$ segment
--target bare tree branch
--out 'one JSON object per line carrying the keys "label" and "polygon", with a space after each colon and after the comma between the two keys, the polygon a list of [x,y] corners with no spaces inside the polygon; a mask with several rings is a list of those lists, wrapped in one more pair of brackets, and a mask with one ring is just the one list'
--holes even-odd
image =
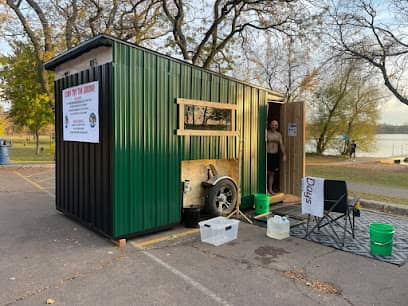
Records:
{"label": "bare tree branch", "polygon": [[[408,106],[408,97],[404,91],[398,88],[398,83],[394,83],[391,78],[394,73],[389,72],[390,67],[394,69],[396,61],[401,58],[408,61],[408,43],[404,42],[402,37],[405,37],[404,32],[384,26],[377,25],[378,13],[372,2],[364,0],[360,0],[358,4],[350,8],[351,12],[346,12],[340,13],[338,8],[334,8],[331,14],[337,28],[337,37],[336,42],[340,52],[350,55],[354,58],[363,60],[379,70],[384,81],[384,84],[397,99]],[[408,1],[400,1],[398,4],[408,9]]]}
{"label": "bare tree branch", "polygon": [[[207,68],[211,66],[217,58],[223,58],[222,51],[226,48],[245,32],[256,31],[277,31],[288,34],[291,32],[290,27],[295,26],[298,21],[295,17],[297,13],[295,7],[288,5],[298,1],[284,1],[274,0],[270,1],[260,0],[215,0],[211,10],[207,9],[211,16],[206,16],[202,18],[202,22],[197,27],[198,20],[190,24],[185,20],[187,6],[182,0],[162,0],[162,4],[163,10],[168,21],[172,28],[174,41],[179,49],[184,59],[191,59],[194,64]],[[210,21],[207,20],[211,17]]]}

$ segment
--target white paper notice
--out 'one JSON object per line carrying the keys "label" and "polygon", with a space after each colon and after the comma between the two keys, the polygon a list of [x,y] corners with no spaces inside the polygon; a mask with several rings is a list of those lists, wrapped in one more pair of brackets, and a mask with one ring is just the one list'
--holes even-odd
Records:
{"label": "white paper notice", "polygon": [[99,86],[98,81],[96,81],[65,89],[62,93],[63,97],[63,135],[64,141],[71,141],[84,142],[99,143],[99,114],[98,110],[99,94]]}
{"label": "white paper notice", "polygon": [[324,179],[315,177],[303,177],[302,180],[302,191],[301,198],[302,210],[302,214],[308,214],[319,217],[323,217],[324,207]]}
{"label": "white paper notice", "polygon": [[295,123],[288,123],[288,136],[294,137],[297,136],[297,124]]}

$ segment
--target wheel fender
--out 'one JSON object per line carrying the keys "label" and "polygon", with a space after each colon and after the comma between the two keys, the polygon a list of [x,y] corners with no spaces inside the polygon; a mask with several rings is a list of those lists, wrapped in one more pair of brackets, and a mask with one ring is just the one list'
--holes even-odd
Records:
{"label": "wheel fender", "polygon": [[229,176],[218,176],[216,177],[212,177],[204,183],[206,184],[204,185],[210,186],[214,186],[219,182],[225,179],[231,180],[233,184],[234,184],[238,191],[238,187],[237,184],[234,179]]}

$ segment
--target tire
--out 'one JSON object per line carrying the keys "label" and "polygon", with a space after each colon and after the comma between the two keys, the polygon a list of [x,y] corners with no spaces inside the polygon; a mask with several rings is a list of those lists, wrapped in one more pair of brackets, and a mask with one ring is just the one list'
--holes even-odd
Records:
{"label": "tire", "polygon": [[237,189],[235,185],[231,180],[227,179],[223,179],[214,186],[208,187],[206,190],[205,198],[206,208],[208,212],[212,215],[219,216],[226,216],[230,214],[234,209],[237,203]]}

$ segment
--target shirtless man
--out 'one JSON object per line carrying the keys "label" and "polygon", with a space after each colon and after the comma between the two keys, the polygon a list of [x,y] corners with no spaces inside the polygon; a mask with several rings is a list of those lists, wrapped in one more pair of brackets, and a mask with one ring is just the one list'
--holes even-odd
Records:
{"label": "shirtless man", "polygon": [[275,173],[279,172],[280,160],[279,151],[279,147],[282,153],[282,160],[285,161],[286,157],[285,150],[282,139],[282,135],[277,131],[279,126],[278,121],[273,120],[269,123],[267,133],[267,171],[268,187],[268,191],[270,194],[274,194],[273,188],[274,178]]}

